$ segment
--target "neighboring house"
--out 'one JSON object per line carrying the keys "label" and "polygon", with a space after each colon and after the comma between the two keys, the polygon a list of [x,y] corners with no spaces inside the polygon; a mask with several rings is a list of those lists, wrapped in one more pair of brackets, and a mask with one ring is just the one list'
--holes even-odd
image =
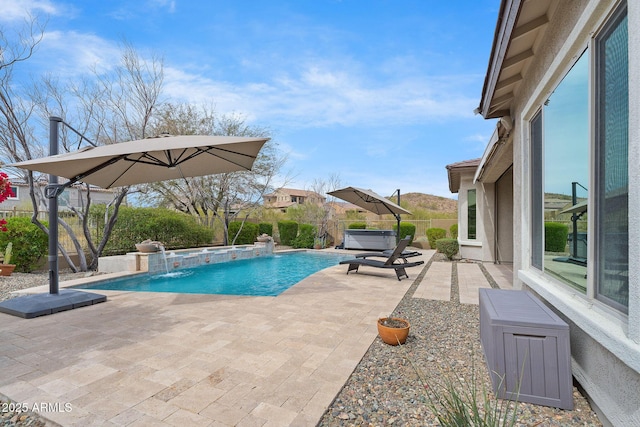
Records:
{"label": "neighboring house", "polygon": [[[29,185],[24,182],[11,180],[11,186],[14,196],[7,199],[0,206],[0,210],[4,211],[25,209],[32,210],[32,204],[29,192]],[[84,199],[86,202],[86,187],[83,185],[75,185],[66,189],[58,198],[59,210],[67,210],[71,207],[82,208]],[[113,190],[95,187],[91,187],[91,200],[93,204],[106,204],[112,202],[114,195]],[[48,211],[48,206],[45,201],[44,197],[37,198],[39,204],[38,209],[42,211]],[[44,194],[44,187],[48,184],[45,182],[40,182],[36,184],[42,194]]]}
{"label": "neighboring house", "polygon": [[[502,0],[481,101],[477,111],[486,119],[498,119],[496,129],[479,164],[464,162],[448,166],[451,191],[460,191],[460,230],[469,231],[469,191],[476,191],[476,245],[471,245],[469,234],[461,238],[462,249],[476,258],[494,262],[513,261],[513,288],[531,290],[569,324],[573,374],[605,425],[640,426],[640,215],[640,181],[640,105],[640,1],[592,0]],[[563,253],[545,251],[545,221],[557,221],[558,216],[568,218],[569,241]],[[576,235],[584,245],[581,256],[575,248]]]}
{"label": "neighboring house", "polygon": [[286,209],[292,206],[306,203],[310,203],[322,206],[325,202],[326,198],[315,192],[303,190],[286,188],[282,188],[263,196],[264,201],[263,205],[267,208],[276,209],[286,212]]}

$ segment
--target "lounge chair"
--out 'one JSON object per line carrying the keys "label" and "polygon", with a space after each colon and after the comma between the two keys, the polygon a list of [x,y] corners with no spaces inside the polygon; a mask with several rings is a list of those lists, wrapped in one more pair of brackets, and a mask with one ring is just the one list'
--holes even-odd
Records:
{"label": "lounge chair", "polygon": [[[393,253],[393,249],[390,249],[382,251],[376,251],[364,252],[353,255],[357,258],[362,258],[377,257],[388,258]],[[399,255],[399,259],[401,259],[405,262],[407,262],[407,258],[409,258],[422,255],[422,253],[414,250],[405,250]]]}
{"label": "lounge chair", "polygon": [[385,261],[369,259],[366,257],[361,257],[343,261],[339,264],[349,264],[347,274],[352,271],[358,272],[358,268],[361,266],[368,266],[377,268],[394,269],[396,273],[398,280],[400,280],[404,277],[408,278],[405,268],[424,264],[424,261],[407,262],[406,258],[402,258],[402,254],[410,242],[410,236],[408,236],[401,240]]}

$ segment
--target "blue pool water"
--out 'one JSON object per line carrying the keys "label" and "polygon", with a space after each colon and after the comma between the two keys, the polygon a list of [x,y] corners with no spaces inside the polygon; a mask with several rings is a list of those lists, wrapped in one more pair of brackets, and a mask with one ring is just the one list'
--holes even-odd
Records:
{"label": "blue pool water", "polygon": [[85,285],[75,287],[85,289],[184,293],[264,296],[276,296],[306,277],[325,268],[336,265],[342,260],[354,258],[348,255],[314,253],[308,252],[295,252],[207,265],[194,268],[174,271],[167,274],[149,275],[142,275]]}

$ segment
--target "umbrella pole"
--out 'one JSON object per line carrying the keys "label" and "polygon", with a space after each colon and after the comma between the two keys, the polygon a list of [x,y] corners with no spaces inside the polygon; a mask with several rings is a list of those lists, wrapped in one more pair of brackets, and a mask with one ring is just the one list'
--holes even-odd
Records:
{"label": "umbrella pole", "polygon": [[[55,190],[55,196],[51,198],[48,194],[49,206],[49,252],[48,256],[49,270],[49,294],[59,294],[59,277],[58,254],[58,194]],[[53,156],[58,154],[59,144],[59,123],[62,122],[62,118],[50,116],[50,122],[49,155]],[[55,189],[58,185],[58,176],[49,174],[49,186]]]}
{"label": "umbrella pole", "polygon": [[[396,238],[397,242],[396,243],[398,244],[401,238],[400,235],[400,228],[401,218],[400,214],[395,214],[397,221],[397,233]],[[398,189],[396,190],[397,196],[397,205],[400,206],[400,189]]]}

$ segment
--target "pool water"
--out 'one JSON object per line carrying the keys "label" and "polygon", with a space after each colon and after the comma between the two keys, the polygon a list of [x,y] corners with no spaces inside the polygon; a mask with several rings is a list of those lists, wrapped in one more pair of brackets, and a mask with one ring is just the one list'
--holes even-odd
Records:
{"label": "pool water", "polygon": [[261,296],[276,296],[308,276],[323,269],[336,265],[342,260],[354,258],[353,256],[345,255],[304,252],[294,252],[206,265],[188,269],[174,271],[166,274],[144,275],[78,286],[75,288],[103,290],[186,293]]}

